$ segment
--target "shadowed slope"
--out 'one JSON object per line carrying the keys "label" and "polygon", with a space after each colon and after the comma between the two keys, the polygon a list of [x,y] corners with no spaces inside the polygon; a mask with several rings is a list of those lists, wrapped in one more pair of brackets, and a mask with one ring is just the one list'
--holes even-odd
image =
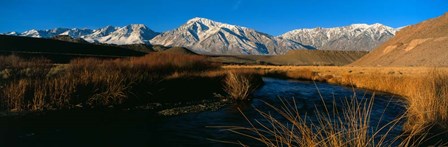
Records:
{"label": "shadowed slope", "polygon": [[146,54],[144,53],[124,48],[113,46],[109,46],[90,44],[85,44],[68,42],[50,39],[45,39],[25,37],[11,36],[0,35],[0,54],[6,55],[11,54],[24,55],[27,57],[38,57],[42,56],[56,61],[54,62],[66,62],[73,58],[80,57],[93,57],[114,58],[118,57],[139,56]]}
{"label": "shadowed slope", "polygon": [[167,49],[162,52],[167,53],[178,54],[193,55],[198,55],[198,54],[186,48],[182,47],[174,47]]}

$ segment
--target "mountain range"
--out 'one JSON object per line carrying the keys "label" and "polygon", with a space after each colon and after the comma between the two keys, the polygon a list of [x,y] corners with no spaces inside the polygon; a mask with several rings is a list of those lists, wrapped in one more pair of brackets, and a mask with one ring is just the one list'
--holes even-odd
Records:
{"label": "mountain range", "polygon": [[370,25],[364,24],[354,24],[349,26],[330,28],[298,29],[291,31],[279,36],[274,36],[245,27],[218,22],[209,19],[197,17],[189,20],[178,28],[166,32],[160,33],[154,31],[142,24],[133,24],[122,27],[107,26],[103,28],[96,29],[74,28],[59,28],[44,30],[31,30],[20,33],[15,32],[3,33],[6,35],[11,35],[32,37],[39,38],[52,38],[59,35],[67,35],[76,39],[80,38],[91,43],[99,43],[123,45],[128,44],[147,44],[160,45],[172,47],[177,46],[188,48],[195,52],[205,54],[244,54],[267,55],[283,54],[291,50],[310,50],[314,49],[325,50],[356,50],[369,51],[394,36],[398,29],[396,29],[380,24],[374,24]]}
{"label": "mountain range", "polygon": [[279,54],[284,53],[289,50],[300,49],[310,49],[305,46],[296,42],[276,37],[248,28],[217,22],[203,18],[193,18],[185,24],[174,30],[165,32],[157,36],[151,40],[151,44],[155,44],[167,46],[181,46],[189,48],[196,52],[201,53],[226,54]]}
{"label": "mountain range", "polygon": [[393,37],[399,29],[396,29],[377,23],[371,25],[363,24],[353,24],[349,26],[330,28],[299,29],[291,31],[281,35],[282,38],[298,42],[315,47],[322,50],[346,50],[369,51],[386,41]]}
{"label": "mountain range", "polygon": [[95,29],[96,30],[81,28],[71,28],[73,29],[65,28],[57,28],[45,30],[34,30],[36,29],[26,31],[22,33],[13,32],[5,33],[5,35],[13,35],[29,37],[40,38],[52,38],[56,36],[63,35],[67,35],[71,37],[76,39],[81,38],[91,43],[96,43],[115,44],[119,45],[130,44],[145,44],[149,43],[148,40],[154,38],[158,33],[150,29],[146,26],[142,24],[133,24],[122,27],[107,26],[103,28]]}

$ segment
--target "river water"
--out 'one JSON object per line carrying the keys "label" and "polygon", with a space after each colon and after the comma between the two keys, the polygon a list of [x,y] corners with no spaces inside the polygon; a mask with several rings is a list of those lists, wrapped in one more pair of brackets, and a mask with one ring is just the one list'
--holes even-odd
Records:
{"label": "river water", "polygon": [[[222,143],[214,140],[239,141],[252,145],[257,145],[256,141],[238,135],[216,126],[248,126],[248,122],[242,115],[238,108],[251,120],[255,119],[264,122],[261,116],[255,111],[255,107],[264,112],[271,112],[272,110],[266,103],[281,107],[282,101],[295,102],[300,114],[307,114],[312,120],[317,111],[324,111],[324,105],[333,110],[333,106],[343,109],[345,100],[352,98],[354,93],[359,100],[371,99],[373,93],[365,90],[322,83],[316,83],[309,81],[302,81],[267,78],[263,78],[265,84],[254,93],[250,102],[230,104],[216,111],[211,111],[192,113],[175,116],[164,117],[143,111],[126,111],[106,112],[96,111],[87,113],[75,112],[55,112],[47,114],[32,116],[19,116],[0,120],[0,144],[16,146],[229,146],[230,144]],[[371,118],[371,126],[387,124],[405,112],[405,103],[396,96],[377,92],[374,97]],[[398,135],[402,129],[399,123],[390,132],[391,136]],[[281,116],[273,116],[281,120]]]}

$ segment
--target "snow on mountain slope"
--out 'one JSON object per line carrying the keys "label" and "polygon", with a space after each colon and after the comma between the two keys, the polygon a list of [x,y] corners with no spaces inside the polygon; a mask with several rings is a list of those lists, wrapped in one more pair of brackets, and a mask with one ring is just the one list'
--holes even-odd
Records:
{"label": "snow on mountain slope", "polygon": [[119,27],[107,26],[106,27],[95,30],[90,34],[82,36],[79,37],[89,42],[98,42],[97,39],[108,35],[114,32],[119,29]]}
{"label": "snow on mountain slope", "polygon": [[[153,31],[144,25],[140,24],[133,24],[128,26],[120,27],[115,27],[109,26],[95,30],[87,29],[81,29],[75,28],[71,29],[65,28],[59,28],[44,30],[35,30],[35,29],[23,32],[24,33],[16,33],[16,35],[23,36],[41,38],[51,38],[60,35],[67,35],[75,39],[80,38],[92,43],[95,42],[111,44],[120,44],[118,45],[127,44],[139,44],[148,43],[148,41],[160,33],[158,33]],[[9,35],[15,35],[13,34],[6,34]]]}
{"label": "snow on mountain slope", "polygon": [[148,40],[154,38],[154,37],[159,34],[155,32],[145,26],[146,25],[140,24],[132,24],[134,25],[130,25],[120,28],[119,28],[115,31],[110,33],[109,35],[97,38],[96,40],[103,43],[112,44],[121,44],[119,45],[126,44],[143,44],[148,43]]}
{"label": "snow on mountain slope", "polygon": [[75,28],[67,30],[65,32],[61,33],[58,32],[53,34],[58,35],[66,35],[70,36],[74,38],[80,38],[82,36],[88,35],[94,32],[92,31],[94,30],[88,29],[82,29]]}
{"label": "snow on mountain slope", "polygon": [[388,40],[394,36],[397,30],[393,28],[380,24],[376,23],[371,25],[363,24],[354,24],[349,26],[332,28],[325,28],[303,29],[299,29],[288,32],[278,37],[280,37],[294,41],[299,42],[305,45],[309,45],[322,50],[360,50],[369,51],[379,45]]}
{"label": "snow on mountain slope", "polygon": [[19,33],[14,31],[12,32],[2,33],[0,34],[4,35],[17,36],[19,35]]}
{"label": "snow on mountain slope", "polygon": [[212,54],[278,54],[287,52],[288,50],[299,49],[307,49],[299,43],[279,38],[244,27],[237,26],[213,21],[208,19],[196,17],[190,20],[186,23],[178,28],[161,34],[152,39],[150,42],[155,45],[174,46],[180,46],[189,48],[197,53]]}
{"label": "snow on mountain slope", "polygon": [[[54,30],[56,29],[50,30],[39,30],[31,29],[33,30],[29,30],[24,32],[19,35],[22,36],[30,37],[41,38],[49,38],[54,36],[57,34],[52,34],[53,30]],[[62,30],[63,29],[64,31],[68,29],[62,28],[58,28],[58,30]],[[60,33],[62,33],[61,31]]]}

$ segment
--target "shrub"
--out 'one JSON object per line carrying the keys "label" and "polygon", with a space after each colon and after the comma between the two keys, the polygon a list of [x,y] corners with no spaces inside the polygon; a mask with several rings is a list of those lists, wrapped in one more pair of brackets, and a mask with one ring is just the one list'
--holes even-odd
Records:
{"label": "shrub", "polygon": [[247,100],[250,94],[256,89],[257,85],[256,81],[254,80],[255,78],[253,74],[244,74],[233,72],[228,72],[227,77],[226,75],[225,82],[224,91],[228,94],[231,99],[238,100]]}
{"label": "shrub", "polygon": [[18,80],[20,81],[16,81],[9,84],[4,88],[3,87],[2,91],[4,106],[7,110],[12,111],[20,111],[25,108],[26,105],[24,101],[25,101],[26,92],[29,84],[28,81],[24,80]]}

